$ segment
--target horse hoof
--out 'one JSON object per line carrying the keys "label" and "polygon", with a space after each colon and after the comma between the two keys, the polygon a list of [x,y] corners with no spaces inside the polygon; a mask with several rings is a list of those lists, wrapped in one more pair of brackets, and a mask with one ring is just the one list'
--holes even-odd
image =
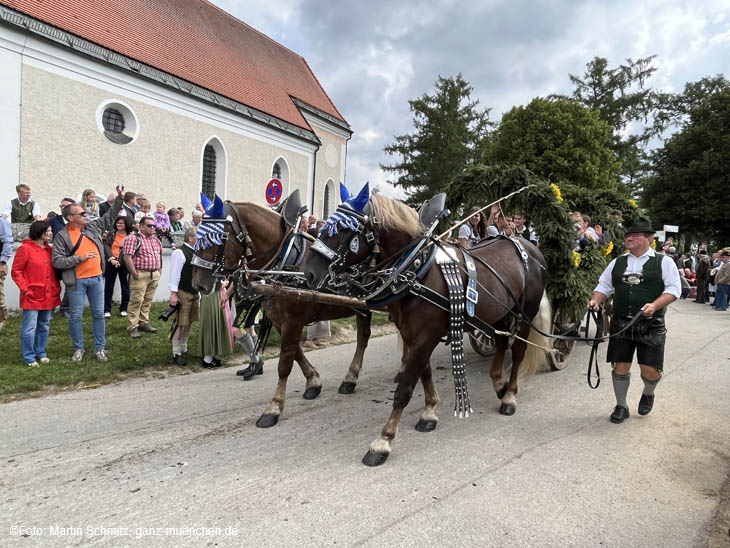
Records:
{"label": "horse hoof", "polygon": [[499,413],[508,416],[514,415],[516,411],[516,406],[513,404],[507,404],[503,403],[500,408]]}
{"label": "horse hoof", "polygon": [[362,460],[363,464],[372,467],[381,465],[388,459],[389,453],[383,453],[377,452],[369,451]]}
{"label": "horse hoof", "polygon": [[415,426],[415,428],[417,431],[425,433],[434,431],[437,427],[438,421],[431,419],[428,420],[420,419]]}
{"label": "horse hoof", "polygon": [[256,421],[256,426],[259,428],[268,428],[273,426],[277,424],[279,419],[279,415],[269,414],[264,414]]}
{"label": "horse hoof", "polygon": [[394,378],[393,382],[396,383],[396,384],[401,382],[401,373],[397,373],[395,377]]}
{"label": "horse hoof", "polygon": [[505,395],[507,390],[507,386],[505,384],[505,386],[500,389],[501,390],[496,391],[497,398],[501,400],[504,396]]}
{"label": "horse hoof", "polygon": [[322,387],[321,386],[315,386],[307,388],[302,397],[306,400],[312,400],[316,398],[320,395]]}
{"label": "horse hoof", "polygon": [[343,381],[339,387],[338,392],[340,394],[353,394],[355,391],[356,383]]}

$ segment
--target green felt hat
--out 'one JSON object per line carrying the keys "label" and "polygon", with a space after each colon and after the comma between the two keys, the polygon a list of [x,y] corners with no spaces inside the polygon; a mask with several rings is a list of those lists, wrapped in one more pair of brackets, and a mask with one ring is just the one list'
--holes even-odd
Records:
{"label": "green felt hat", "polygon": [[638,233],[650,233],[652,234],[656,231],[651,227],[651,223],[648,219],[641,217],[636,218],[630,227],[626,228],[625,234]]}

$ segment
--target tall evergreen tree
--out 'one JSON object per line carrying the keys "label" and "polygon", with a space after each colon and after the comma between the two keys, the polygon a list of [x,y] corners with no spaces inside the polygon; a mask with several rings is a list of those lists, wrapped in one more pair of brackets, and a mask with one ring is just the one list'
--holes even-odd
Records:
{"label": "tall evergreen tree", "polygon": [[[703,86],[690,86],[686,89],[693,97],[686,97],[685,104],[689,105],[688,118],[681,130],[673,135],[654,155],[654,175],[648,179],[642,198],[657,225],[666,224],[678,225],[683,233],[703,234],[725,245],[730,242],[730,210],[727,205],[730,186],[730,87],[726,81],[724,86],[713,86],[711,90]],[[698,88],[707,92],[698,94]]]}
{"label": "tall evergreen tree", "polygon": [[627,59],[626,63],[610,69],[606,58],[596,57],[586,65],[586,70],[582,76],[569,75],[574,87],[571,97],[593,111],[598,112],[599,116],[611,126],[612,132],[609,146],[621,163],[621,176],[624,183],[632,190],[636,191],[641,177],[648,168],[648,158],[645,148],[649,140],[663,131],[667,120],[664,109],[668,101],[669,95],[659,93],[646,86],[646,82],[657,69],[653,65],[655,55],[637,60]]}
{"label": "tall evergreen tree", "polygon": [[480,159],[484,142],[490,128],[489,109],[482,110],[478,109],[478,100],[471,100],[472,87],[459,75],[447,78],[437,77],[434,94],[425,94],[420,98],[409,100],[410,109],[414,114],[414,132],[395,137],[395,142],[384,148],[385,153],[399,158],[393,165],[381,165],[382,170],[396,175],[393,184],[404,189],[408,195],[408,202],[414,205],[419,204],[444,189],[454,176],[461,174],[465,168]]}

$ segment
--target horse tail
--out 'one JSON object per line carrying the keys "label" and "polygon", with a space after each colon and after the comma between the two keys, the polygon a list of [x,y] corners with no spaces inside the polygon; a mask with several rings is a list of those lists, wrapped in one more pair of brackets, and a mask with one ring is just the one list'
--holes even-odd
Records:
{"label": "horse tail", "polygon": [[551,333],[552,329],[552,308],[546,292],[544,291],[538,312],[532,321],[534,327],[530,331],[528,338],[529,343],[526,350],[525,355],[519,370],[520,375],[526,376],[535,374],[547,360],[548,352],[546,349],[552,348],[552,340],[548,337],[541,334],[535,329],[536,328],[545,333]]}

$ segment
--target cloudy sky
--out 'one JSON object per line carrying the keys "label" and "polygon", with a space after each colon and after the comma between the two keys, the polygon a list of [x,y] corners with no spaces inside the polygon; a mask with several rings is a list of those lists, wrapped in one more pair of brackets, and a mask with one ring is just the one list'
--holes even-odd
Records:
{"label": "cloudy sky", "polygon": [[680,91],[686,82],[725,72],[730,63],[730,0],[703,0],[699,1],[583,0],[436,0],[429,2],[371,0],[367,2],[306,0],[212,0],[215,4],[306,58],[328,94],[355,132],[348,146],[347,186],[354,190],[368,180],[389,195],[399,196],[400,190],[389,185],[378,164],[392,162],[381,150],[397,135],[412,131],[412,117],[407,100],[432,91],[436,77],[462,74],[482,106],[492,108],[491,118],[496,121],[513,106],[528,103],[533,97],[572,91],[568,74],[582,75],[586,64],[595,56],[607,57],[612,68],[628,58],[636,59],[656,54],[658,70],[648,84],[663,91]]}

